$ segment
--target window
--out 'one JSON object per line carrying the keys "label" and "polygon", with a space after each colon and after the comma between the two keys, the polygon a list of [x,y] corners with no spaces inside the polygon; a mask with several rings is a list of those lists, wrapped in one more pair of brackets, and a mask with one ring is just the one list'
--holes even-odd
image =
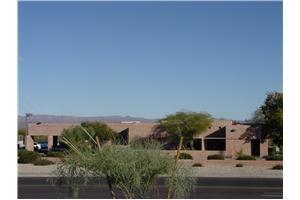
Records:
{"label": "window", "polygon": [[205,150],[212,150],[225,151],[226,149],[226,140],[224,139],[205,139]]}
{"label": "window", "polygon": [[202,139],[194,139],[193,141],[194,145],[194,149],[197,150],[201,150],[202,148]]}
{"label": "window", "polygon": [[201,150],[202,146],[202,139],[193,139],[193,140],[192,142],[188,142],[184,145],[184,149],[189,150]]}

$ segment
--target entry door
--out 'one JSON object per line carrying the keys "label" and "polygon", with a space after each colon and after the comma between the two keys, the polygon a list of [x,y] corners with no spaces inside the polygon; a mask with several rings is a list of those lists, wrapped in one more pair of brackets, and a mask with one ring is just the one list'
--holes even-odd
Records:
{"label": "entry door", "polygon": [[260,156],[260,140],[258,139],[254,139],[252,140],[251,141],[251,155],[254,156]]}

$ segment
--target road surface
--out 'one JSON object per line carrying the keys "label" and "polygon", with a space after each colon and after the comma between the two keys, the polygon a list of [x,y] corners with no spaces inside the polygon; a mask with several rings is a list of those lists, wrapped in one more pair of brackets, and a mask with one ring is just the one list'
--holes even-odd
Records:
{"label": "road surface", "polygon": [[[200,199],[266,199],[279,199],[283,198],[283,180],[280,178],[214,178],[202,177],[197,179],[197,183],[194,191],[189,198]],[[58,187],[48,182],[46,177],[18,177],[18,198],[25,199],[50,199],[73,198],[68,186],[62,186]],[[94,199],[111,198],[105,183],[99,185],[95,182],[88,185],[84,185],[80,186],[79,194],[79,198],[84,199]],[[159,198],[166,198],[167,189],[164,178],[158,178],[157,183],[160,193]],[[124,198],[117,190],[116,192],[117,198]],[[104,183],[104,180],[100,181]],[[153,197],[157,199],[157,196]]]}

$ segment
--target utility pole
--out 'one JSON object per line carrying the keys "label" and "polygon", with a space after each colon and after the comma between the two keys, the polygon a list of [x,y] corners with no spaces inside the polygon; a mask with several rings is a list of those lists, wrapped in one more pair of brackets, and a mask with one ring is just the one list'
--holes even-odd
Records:
{"label": "utility pole", "polygon": [[27,139],[29,135],[28,132],[28,121],[29,117],[33,116],[34,115],[30,113],[26,113],[25,116],[25,124],[26,128],[25,143],[25,149],[29,148],[28,147],[28,142],[27,141],[29,140]]}

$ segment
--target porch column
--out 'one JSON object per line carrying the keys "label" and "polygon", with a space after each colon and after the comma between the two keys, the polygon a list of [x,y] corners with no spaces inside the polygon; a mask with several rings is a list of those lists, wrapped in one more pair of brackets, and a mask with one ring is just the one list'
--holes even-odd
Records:
{"label": "porch column", "polygon": [[48,137],[48,150],[51,150],[53,146],[53,136],[51,135],[49,136]]}
{"label": "porch column", "polygon": [[205,147],[204,137],[202,138],[201,139],[201,144],[200,159],[202,160],[206,160],[206,156]]}
{"label": "porch column", "polygon": [[35,150],[34,149],[33,145],[34,143],[33,136],[28,135],[26,136],[25,137],[25,146],[26,150],[31,151]]}

